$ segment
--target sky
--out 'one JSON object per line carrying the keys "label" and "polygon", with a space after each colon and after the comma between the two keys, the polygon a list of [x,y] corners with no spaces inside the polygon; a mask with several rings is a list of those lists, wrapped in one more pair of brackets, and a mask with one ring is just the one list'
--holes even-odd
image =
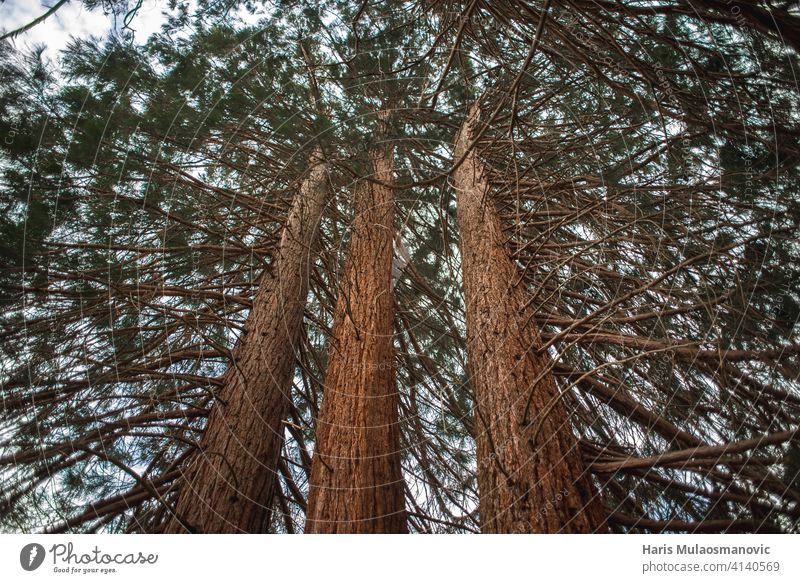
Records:
{"label": "sky", "polygon": [[[43,22],[12,40],[13,45],[20,49],[30,48],[35,44],[44,44],[47,48],[44,54],[49,58],[55,59],[68,42],[71,36],[86,38],[90,36],[106,36],[114,25],[114,16],[110,14],[106,15],[100,8],[92,11],[86,9],[80,0],[71,0]],[[46,12],[58,0],[0,0],[0,30],[7,32],[29,23]],[[164,18],[162,12],[166,6],[165,0],[144,0],[130,27],[136,31],[136,40],[142,42],[151,34],[159,30]]]}

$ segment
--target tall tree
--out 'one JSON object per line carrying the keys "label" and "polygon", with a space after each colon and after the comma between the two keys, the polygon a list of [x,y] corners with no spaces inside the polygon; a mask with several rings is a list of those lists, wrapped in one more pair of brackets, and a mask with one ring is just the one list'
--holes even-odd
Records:
{"label": "tall tree", "polygon": [[309,173],[295,197],[270,270],[264,275],[245,324],[245,333],[234,350],[231,365],[225,375],[216,403],[212,409],[200,446],[181,486],[174,519],[167,525],[166,532],[191,531],[213,533],[238,532],[260,532],[265,529],[273,498],[285,428],[284,424],[289,412],[296,356],[308,291],[308,280],[319,224],[327,197],[327,166],[320,149],[315,149],[309,160]]}
{"label": "tall tree", "polygon": [[341,283],[330,341],[324,400],[317,421],[317,436],[309,487],[306,533],[406,533],[405,491],[401,468],[400,433],[393,344],[394,298],[392,283],[392,269],[394,230],[394,175],[393,146],[388,137],[388,112],[378,112],[378,144],[369,150],[373,172],[372,177],[359,180],[354,186],[353,201],[354,216],[343,279]]}
{"label": "tall tree", "polygon": [[454,157],[459,164],[454,173],[466,309],[468,368],[470,381],[475,395],[475,435],[477,442],[477,463],[482,533],[510,533],[603,532],[606,519],[601,499],[592,484],[558,388],[553,378],[552,363],[542,344],[526,289],[506,247],[506,238],[490,190],[487,174],[473,148],[478,132],[480,106],[474,104],[455,142]]}
{"label": "tall tree", "polygon": [[[798,328],[800,297],[797,118],[796,54],[779,40],[796,18],[792,2],[688,2],[498,1],[371,2],[287,0],[249,25],[236,16],[260,9],[253,2],[202,0],[174,9],[163,31],[138,48],[126,40],[73,42],[57,66],[2,46],[0,280],[4,309],[0,317],[0,474],[4,480],[0,527],[7,530],[160,531],[178,514],[193,472],[204,459],[199,446],[227,422],[225,388],[244,344],[269,274],[277,274],[280,238],[308,168],[309,143],[324,147],[332,196],[323,216],[295,364],[269,524],[262,519],[258,531],[298,532],[305,528],[313,453],[338,444],[326,432],[319,407],[345,401],[324,389],[342,280],[339,250],[347,248],[353,204],[353,176],[369,182],[375,163],[365,163],[373,112],[394,97],[393,174],[396,245],[393,274],[397,418],[409,532],[471,532],[535,528],[531,519],[498,525],[505,515],[525,514],[530,499],[513,497],[514,482],[481,493],[506,496],[508,509],[481,510],[477,475],[485,473],[487,428],[514,434],[505,417],[516,414],[541,455],[573,438],[581,455],[541,477],[580,485],[581,463],[602,496],[614,532],[689,531],[793,531],[800,523]],[[476,273],[505,304],[484,302],[488,330],[503,329],[505,346],[528,344],[533,355],[511,363],[503,350],[476,355],[463,316],[476,332],[461,289],[474,287],[470,246],[507,256],[506,284]],[[478,226],[464,227],[463,258],[459,250],[458,204],[450,150],[463,109],[480,94],[483,113],[472,160],[486,182],[471,185],[485,194]],[[569,531],[579,511],[554,482],[534,491],[540,529]],[[504,363],[511,373],[531,379],[529,417],[498,402],[513,382],[496,376],[503,391],[477,391],[476,381]],[[494,356],[479,375],[466,370],[469,364]],[[489,459],[504,460],[510,454],[490,443]],[[525,295],[524,319],[507,311]],[[312,519],[324,508],[314,487]],[[482,224],[492,210],[498,223]]]}

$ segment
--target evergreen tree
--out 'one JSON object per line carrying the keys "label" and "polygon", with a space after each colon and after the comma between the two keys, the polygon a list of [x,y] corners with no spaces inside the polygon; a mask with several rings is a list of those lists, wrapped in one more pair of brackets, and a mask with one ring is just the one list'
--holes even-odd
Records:
{"label": "evergreen tree", "polygon": [[161,32],[139,45],[126,38],[73,41],[57,63],[1,45],[2,215],[0,226],[1,351],[0,473],[4,483],[0,522],[7,531],[244,532],[791,532],[800,521],[798,339],[800,292],[797,120],[795,12],[789,2],[600,3],[583,1],[371,3],[285,1],[277,4],[207,0],[192,13],[176,6]]}

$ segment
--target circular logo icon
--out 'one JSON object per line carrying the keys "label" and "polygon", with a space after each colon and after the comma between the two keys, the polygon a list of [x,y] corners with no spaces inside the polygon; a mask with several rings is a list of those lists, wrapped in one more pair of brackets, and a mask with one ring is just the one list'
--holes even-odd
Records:
{"label": "circular logo icon", "polygon": [[45,556],[45,550],[43,546],[37,543],[30,543],[23,547],[20,553],[20,563],[23,569],[27,571],[32,571],[40,567],[44,560]]}

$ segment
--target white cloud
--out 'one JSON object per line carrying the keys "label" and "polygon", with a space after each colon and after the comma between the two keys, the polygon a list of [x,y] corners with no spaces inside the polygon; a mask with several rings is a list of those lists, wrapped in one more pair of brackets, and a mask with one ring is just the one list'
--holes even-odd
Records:
{"label": "white cloud", "polygon": [[[28,31],[17,36],[12,42],[19,49],[31,48],[35,43],[47,46],[45,53],[50,58],[56,58],[59,52],[66,47],[70,37],[86,38],[90,36],[107,36],[115,25],[113,14],[104,14],[101,9],[91,10],[86,9],[80,0],[72,0],[58,9],[54,14]],[[49,0],[45,2],[28,0],[5,0],[0,5],[0,21],[5,32],[19,28],[45,13],[57,0]],[[151,34],[158,31],[165,19],[162,13],[166,3],[158,0],[145,0],[142,4],[130,26],[135,32],[137,41],[142,42]],[[115,26],[122,28],[121,15]]]}

